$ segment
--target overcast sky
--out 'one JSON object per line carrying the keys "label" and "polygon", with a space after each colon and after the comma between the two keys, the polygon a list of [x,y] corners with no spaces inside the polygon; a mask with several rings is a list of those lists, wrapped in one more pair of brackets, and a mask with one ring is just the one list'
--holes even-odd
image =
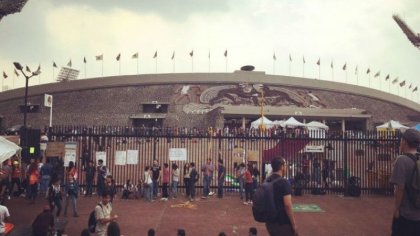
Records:
{"label": "overcast sky", "polygon": [[[4,81],[5,85],[19,87],[23,86],[24,79],[14,77],[12,61],[18,61],[34,70],[40,63],[42,68],[41,77],[31,81],[31,85],[53,82],[53,62],[60,67],[66,65],[71,58],[73,68],[80,70],[79,80],[86,78],[83,57],[87,59],[86,74],[88,78],[101,76],[102,63],[95,60],[95,55],[104,55],[104,76],[119,75],[119,64],[115,58],[121,52],[121,74],[137,74],[137,60],[130,58],[134,53],[139,52],[139,69],[142,74],[156,73],[154,54],[157,49],[157,73],[172,73],[175,61],[175,72],[209,72],[209,51],[210,53],[210,72],[226,72],[224,52],[228,50],[227,71],[232,72],[247,64],[254,65],[257,71],[264,71],[268,74],[289,74],[289,53],[292,57],[291,72],[292,76],[303,76],[303,55],[305,59],[305,77],[313,78],[318,77],[317,59],[321,58],[321,79],[345,82],[346,77],[342,67],[347,62],[347,79],[349,83],[356,83],[355,68],[358,64],[359,84],[368,86],[366,71],[370,67],[372,87],[388,89],[388,85],[384,83],[386,75],[418,85],[420,72],[420,50],[413,47],[392,18],[393,14],[398,13],[416,33],[420,31],[420,0],[355,0],[351,1],[333,0],[161,0],[146,1],[142,0],[123,1],[111,0],[59,0],[29,0],[21,13],[6,16],[0,23],[0,72],[5,71],[9,78]],[[379,80],[372,77],[379,70],[381,75]],[[194,49],[193,66],[189,53]],[[331,69],[331,60],[334,67],[334,78]],[[277,59],[272,67],[274,52]],[[170,60],[175,50],[175,60]],[[59,69],[55,69],[54,74],[58,74]]]}

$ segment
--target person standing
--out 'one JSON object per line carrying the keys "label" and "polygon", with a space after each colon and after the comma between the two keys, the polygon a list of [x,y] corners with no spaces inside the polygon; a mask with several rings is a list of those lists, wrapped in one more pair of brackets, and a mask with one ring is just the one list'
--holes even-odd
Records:
{"label": "person standing", "polygon": [[39,173],[38,166],[34,159],[31,159],[31,163],[29,166],[27,174],[28,175],[29,183],[29,191],[28,198],[31,202],[32,204],[35,203],[35,199],[37,198],[38,189],[39,179]]}
{"label": "person standing", "polygon": [[420,235],[420,208],[416,208],[410,201],[406,187],[410,183],[415,165],[415,160],[418,160],[419,156],[417,152],[420,142],[420,133],[414,129],[407,129],[402,135],[400,142],[400,152],[402,155],[398,156],[394,163],[390,181],[394,186],[394,195],[395,200],[392,227],[392,236],[416,236]]}
{"label": "person standing", "polygon": [[0,236],[5,236],[5,222],[9,220],[10,216],[9,212],[7,207],[3,205],[0,205]]}
{"label": "person standing", "polygon": [[76,168],[73,161],[70,161],[69,164],[67,173],[66,194],[66,201],[64,209],[64,217],[67,217],[67,211],[70,200],[72,202],[73,210],[73,216],[75,217],[79,217],[77,209],[78,188],[77,176],[78,176]]}
{"label": "person standing", "polygon": [[157,159],[153,160],[153,165],[151,169],[152,173],[153,189],[153,198],[156,199],[158,194],[159,181],[161,177],[161,169],[160,164],[159,166]]}
{"label": "person standing", "polygon": [[90,159],[87,166],[85,169],[86,184],[86,188],[85,197],[92,196],[94,179],[96,170],[94,166],[94,162],[91,160]]}
{"label": "person standing", "polygon": [[260,176],[260,172],[257,167],[257,164],[255,163],[252,164],[253,168],[252,172],[253,182],[253,186],[254,192],[255,190],[258,186],[258,181]]}
{"label": "person standing", "polygon": [[106,236],[107,234],[107,230],[109,223],[117,220],[118,216],[117,215],[111,216],[112,212],[112,205],[110,201],[111,199],[109,193],[105,192],[102,195],[102,200],[95,208],[95,214],[97,221],[96,227],[95,230],[97,236]]}
{"label": "person standing", "polygon": [[186,193],[186,194],[187,199],[190,195],[190,189],[189,185],[190,181],[190,167],[189,163],[186,163],[184,166],[184,171],[183,169],[184,175],[184,179],[183,177]]}
{"label": "person standing", "polygon": [[103,160],[101,159],[98,160],[97,173],[97,192],[98,196],[102,196],[103,191],[104,193],[105,185],[105,181],[107,174],[107,169],[105,165],[103,165]]}
{"label": "person standing", "polygon": [[167,163],[164,163],[164,167],[162,173],[162,185],[163,183],[162,190],[162,198],[161,200],[167,201],[169,196],[168,191],[168,187],[170,179],[170,175],[169,166]]}
{"label": "person standing", "polygon": [[253,186],[252,171],[253,169],[251,164],[248,164],[248,167],[244,175],[245,187],[245,194],[246,200],[244,203],[245,205],[252,204],[253,192]]}
{"label": "person standing", "polygon": [[189,195],[190,201],[195,201],[195,184],[198,179],[198,174],[195,168],[195,164],[196,163],[192,162],[190,164],[190,179],[189,186],[190,190],[189,191]]}
{"label": "person standing", "polygon": [[17,196],[19,196],[23,193],[21,181],[21,168],[18,161],[13,161],[12,172],[12,179],[10,189],[10,193],[9,194],[13,193],[14,186],[16,183],[17,187]]}
{"label": "person standing", "polygon": [[46,192],[51,181],[52,171],[53,173],[53,167],[49,159],[47,159],[45,164],[41,167],[40,173],[41,177],[40,190],[41,194]]}
{"label": "person standing", "polygon": [[207,199],[209,195],[210,191],[210,185],[213,177],[214,167],[212,163],[211,162],[211,158],[207,158],[207,163],[202,166],[201,170],[203,174],[203,195],[202,199]]}
{"label": "person standing", "polygon": [[144,178],[144,195],[147,201],[148,200],[149,202],[153,202],[153,182],[151,177],[150,168],[151,167],[147,166],[145,167]]}
{"label": "person standing", "polygon": [[285,236],[290,236],[297,235],[297,229],[292,208],[291,186],[289,182],[284,178],[286,171],[286,161],[282,158],[274,158],[271,162],[272,170],[272,174],[268,177],[266,181],[270,182],[276,180],[277,178],[281,178],[281,180],[276,181],[273,185],[274,198],[276,209],[278,213],[274,222],[267,222],[266,225],[267,230],[271,236],[276,236],[280,235]]}
{"label": "person standing", "polygon": [[219,157],[218,164],[218,192],[217,194],[218,198],[223,198],[223,187],[225,179],[225,168],[223,164],[223,160],[220,158]]}
{"label": "person standing", "polygon": [[239,184],[239,188],[240,200],[242,201],[244,197],[244,184],[245,184],[244,180],[244,176],[246,169],[245,165],[246,164],[242,163],[238,166],[236,173],[237,180]]}
{"label": "person standing", "polygon": [[11,160],[9,159],[5,161],[4,161],[2,165],[2,168],[0,172],[0,180],[1,178],[0,187],[0,192],[2,197],[2,201],[1,204],[3,204],[6,198],[6,195],[10,200],[11,190],[11,183],[12,169]]}
{"label": "person standing", "polygon": [[112,175],[108,175],[106,178],[105,188],[104,191],[108,192],[111,198],[110,202],[112,203],[116,194],[116,189],[115,180],[114,180]]}
{"label": "person standing", "polygon": [[177,196],[177,189],[179,181],[179,177],[180,173],[179,169],[176,163],[173,163],[172,166],[172,198],[176,198]]}

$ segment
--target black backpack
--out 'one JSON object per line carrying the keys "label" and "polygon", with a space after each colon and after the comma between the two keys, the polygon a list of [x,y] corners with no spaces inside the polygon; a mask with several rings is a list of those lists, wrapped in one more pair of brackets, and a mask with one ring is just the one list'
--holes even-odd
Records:
{"label": "black backpack", "polygon": [[407,196],[409,200],[409,201],[414,207],[419,209],[420,207],[420,158],[418,153],[415,155],[409,154],[405,155],[407,156],[415,162],[415,163],[411,177],[411,178],[408,184],[406,184],[405,188],[407,191]]}
{"label": "black backpack", "polygon": [[274,189],[273,187],[275,183],[283,179],[281,176],[269,182],[267,180],[261,184],[254,193],[252,210],[254,218],[257,222],[273,222],[277,219],[278,212],[277,208],[275,204],[274,193]]}
{"label": "black backpack", "polygon": [[[90,214],[88,220],[88,228],[91,233],[95,233],[97,222],[96,214],[95,213],[95,208]],[[102,211],[103,209],[101,204],[100,204],[96,204],[101,207]]]}

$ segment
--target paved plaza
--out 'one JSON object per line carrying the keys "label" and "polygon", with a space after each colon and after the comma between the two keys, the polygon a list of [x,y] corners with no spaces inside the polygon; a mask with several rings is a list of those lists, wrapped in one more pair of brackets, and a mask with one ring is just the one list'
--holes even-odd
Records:
{"label": "paved plaza", "polygon": [[[157,235],[164,236],[176,235],[176,229],[181,228],[185,229],[188,236],[211,235],[217,236],[219,232],[223,231],[228,235],[247,235],[249,227],[256,227],[260,236],[267,235],[264,224],[254,222],[250,206],[244,205],[235,193],[228,193],[224,199],[212,198],[204,200],[199,199],[191,204],[183,204],[187,201],[183,197],[173,200],[149,203],[142,200],[122,200],[118,196],[113,205],[115,213],[119,215],[118,221],[123,235],[128,236],[147,235],[147,230],[151,228],[156,229]],[[294,197],[292,202],[303,204],[316,204],[325,212],[297,212],[295,215],[300,235],[315,236],[364,236],[380,236],[389,235],[393,201],[392,197],[372,196],[364,196],[360,198],[352,198],[333,195],[317,196],[307,194],[301,197]],[[16,227],[10,236],[17,236],[28,235],[30,225],[37,214],[45,203],[44,199],[39,198],[35,204],[30,204],[22,198],[14,198],[7,203],[11,215],[11,219]],[[80,235],[81,230],[87,227],[88,216],[99,199],[95,197],[89,198],[80,197],[78,203],[80,218],[66,217],[68,222],[65,233],[72,236]],[[72,216],[71,210],[68,215]]]}

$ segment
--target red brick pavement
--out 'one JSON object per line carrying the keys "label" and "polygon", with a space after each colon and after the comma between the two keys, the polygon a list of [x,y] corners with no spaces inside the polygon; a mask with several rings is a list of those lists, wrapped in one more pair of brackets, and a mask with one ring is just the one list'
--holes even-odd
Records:
{"label": "red brick pavement", "polygon": [[[216,236],[219,232],[223,231],[230,235],[246,235],[250,226],[257,227],[260,236],[267,235],[264,224],[256,223],[253,219],[250,206],[243,205],[234,193],[230,193],[223,200],[213,198],[195,201],[196,209],[170,206],[181,203],[186,199],[180,198],[166,202],[160,201],[149,203],[142,200],[124,200],[116,199],[113,205],[114,211],[120,217],[118,221],[124,236],[146,235],[148,228],[155,228],[158,236],[165,236],[176,235],[177,228],[182,228],[186,230],[188,236],[212,235]],[[306,196],[293,198],[294,203],[311,203],[319,205],[326,212],[322,213],[295,213],[300,235],[315,236],[347,236],[379,236],[390,235],[390,223],[393,202],[391,197],[367,196],[359,198],[351,198],[335,196],[320,196],[304,195]],[[33,205],[28,204],[26,200],[19,198],[10,200],[7,205],[12,216],[11,220],[17,227],[11,235],[26,235],[32,221],[45,203],[44,199],[38,199],[37,203]],[[80,197],[78,203],[80,214],[79,218],[68,217],[68,223],[65,234],[73,236],[80,235],[81,230],[87,226],[88,216],[99,198],[88,198]]]}

